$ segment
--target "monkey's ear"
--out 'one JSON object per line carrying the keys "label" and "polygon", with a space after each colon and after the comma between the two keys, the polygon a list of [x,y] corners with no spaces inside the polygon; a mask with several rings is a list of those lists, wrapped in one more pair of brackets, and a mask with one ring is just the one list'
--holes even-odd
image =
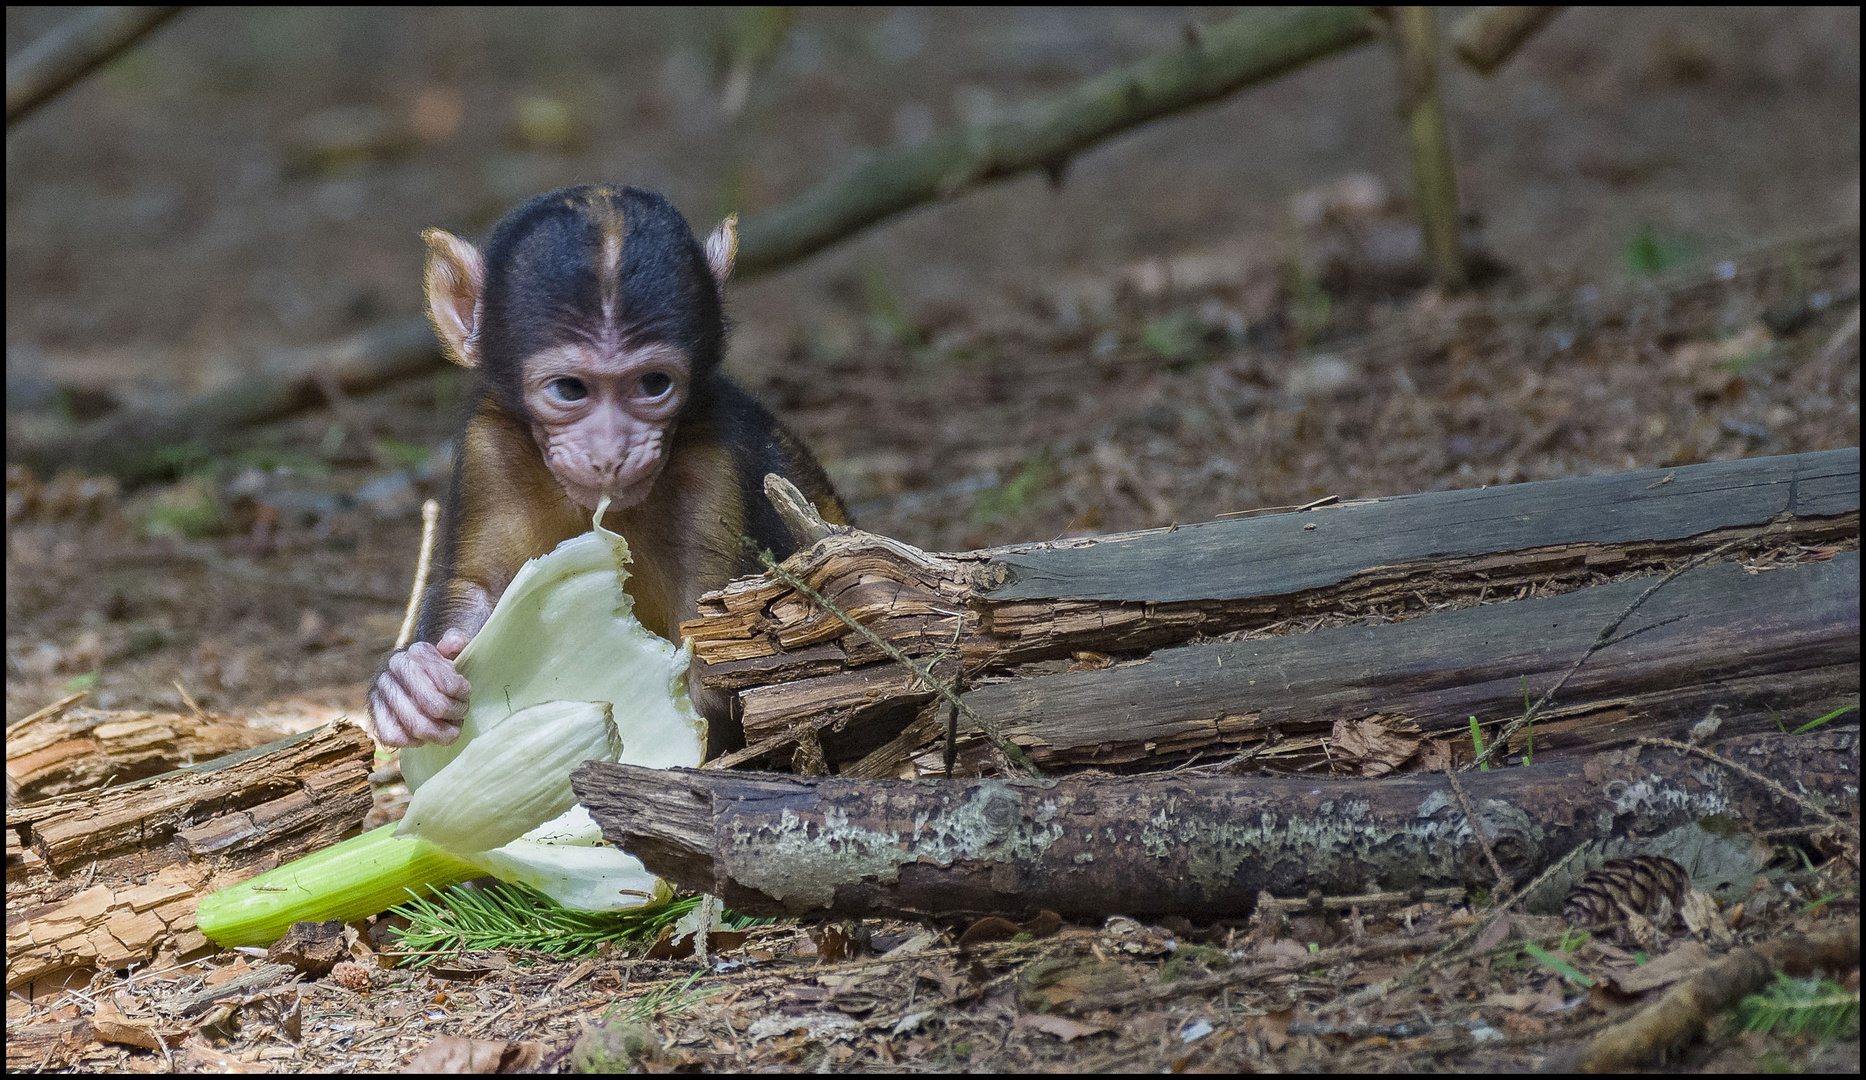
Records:
{"label": "monkey's ear", "polygon": [[732,268],[738,246],[737,215],[731,215],[724,219],[709,236],[705,246],[708,264],[717,287],[723,290]]}
{"label": "monkey's ear", "polygon": [[484,264],[481,254],[471,244],[440,229],[430,228],[422,233],[429,250],[425,276],[425,291],[429,318],[450,359],[465,367],[476,367],[480,359],[477,352],[480,303],[484,281]]}

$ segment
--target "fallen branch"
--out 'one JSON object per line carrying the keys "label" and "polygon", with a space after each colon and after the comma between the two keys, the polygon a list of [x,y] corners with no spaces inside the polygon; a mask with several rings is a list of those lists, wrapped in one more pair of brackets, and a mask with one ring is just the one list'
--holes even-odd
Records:
{"label": "fallen branch", "polygon": [[750,217],[744,223],[737,265],[741,274],[753,274],[795,262],[888,217],[934,200],[949,198],[973,186],[1042,167],[1059,179],[1071,156],[1131,128],[1231,94],[1374,37],[1366,7],[1301,7],[1248,10],[1215,26],[1189,26],[1184,46],[1161,52],[1087,80],[1067,90],[1029,102],[1012,117],[939,136],[915,148],[888,153],[810,191],[781,208]]}
{"label": "fallen branch", "polygon": [[1642,746],[1671,749],[1701,757],[1767,788],[1783,799],[1799,807],[1805,812],[1831,825],[1837,825],[1857,835],[1859,830],[1855,823],[1843,821],[1804,794],[1798,793],[1749,767],[1712,752],[1703,747],[1667,739],[1642,738],[1637,741]]}
{"label": "fallen branch", "polygon": [[25,47],[6,64],[6,121],[9,128],[95,69],[122,53],[183,9],[179,6],[97,6],[80,11]]}
{"label": "fallen branch", "polygon": [[1778,969],[1800,977],[1817,971],[1840,975],[1858,968],[1860,961],[1860,924],[1857,917],[1834,927],[1803,936],[1798,934],[1736,950],[1666,991],[1664,995],[1628,1019],[1596,1035],[1585,1044],[1549,1061],[1549,1071],[1624,1072],[1645,1066],[1662,1053],[1698,1037],[1708,1022],[1743,998],[1764,988]]}
{"label": "fallen branch", "polygon": [[[1041,776],[1041,772],[1022,749],[1004,738],[995,725],[981,717],[961,699],[952,687],[934,675],[928,666],[917,663],[794,575],[767,552],[760,551],[760,559],[766,569],[815,603],[898,663],[913,671],[922,685],[931,689],[974,723],[995,747],[1027,775]],[[809,505],[793,484],[776,474],[765,477],[765,486],[790,529],[801,539],[818,531],[796,511],[797,504]],[[824,526],[824,536],[828,535],[826,526],[818,516],[814,524]],[[820,744],[816,749],[819,760],[821,755]]]}
{"label": "fallen branch", "polygon": [[306,350],[287,370],[256,373],[170,409],[135,410],[112,415],[45,439],[9,441],[9,457],[47,473],[69,467],[95,473],[107,473],[132,482],[168,476],[185,461],[179,455],[205,455],[224,449],[239,429],[283,418],[330,402],[327,386],[354,395],[442,368],[445,363],[431,329],[424,320],[412,319],[375,328],[330,349]]}
{"label": "fallen branch", "polygon": [[1769,530],[1765,528],[1750,536],[1731,540],[1709,551],[1695,555],[1648,587],[1630,602],[1625,609],[1603,626],[1587,649],[1577,658],[1564,674],[1518,717],[1507,724],[1496,739],[1463,768],[1469,769],[1489,764],[1516,735],[1534,721],[1544,708],[1586,662],[1598,652],[1625,639],[1616,637],[1619,627],[1650,599],[1686,572],[1710,561],[1744,543],[1760,539]]}
{"label": "fallen branch", "polygon": [[1058,1012],[1080,1016],[1091,1012],[1140,1005],[1155,1005],[1181,997],[1203,995],[1272,975],[1312,971],[1343,963],[1379,960],[1434,949],[1448,939],[1445,933],[1393,935],[1386,939],[1322,950],[1303,957],[1256,964],[1241,963],[1238,967],[1208,975],[1188,978],[1109,994],[1083,996],[1058,1005]]}
{"label": "fallen branch", "polygon": [[[1520,880],[1586,840],[1603,839],[1632,826],[1649,834],[1716,813],[1764,829],[1798,820],[1800,811],[1721,773],[1707,779],[1691,759],[1635,749],[1462,777],[1480,820],[1473,824],[1458,810],[1442,774],[1414,774],[1377,781],[1198,777],[1190,773],[1046,780],[859,780],[586,763],[573,772],[573,787],[611,842],[637,856],[656,874],[750,914],[877,915],[1033,914],[1046,908],[1068,917],[1178,913],[1188,917],[1245,915],[1259,893],[1363,892],[1375,881],[1409,880],[1427,888],[1466,885],[1486,878],[1473,827],[1482,827],[1507,871]],[[1726,741],[1726,746],[1789,785],[1806,785],[1848,806],[1858,729],[1797,736],[1764,735]],[[1636,811],[1621,806],[1627,784],[1647,793]]]}
{"label": "fallen branch", "polygon": [[1563,8],[1557,6],[1490,6],[1471,9],[1455,23],[1450,36],[1457,56],[1479,74],[1490,75],[1509,59]]}

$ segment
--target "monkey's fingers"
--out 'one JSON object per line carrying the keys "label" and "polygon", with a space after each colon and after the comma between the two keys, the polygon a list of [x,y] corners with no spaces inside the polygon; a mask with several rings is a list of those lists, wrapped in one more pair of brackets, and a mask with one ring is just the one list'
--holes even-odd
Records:
{"label": "monkey's fingers", "polygon": [[385,744],[405,747],[430,742],[448,744],[459,737],[459,725],[426,713],[400,680],[386,677],[377,685],[383,707],[376,712],[380,738]]}
{"label": "monkey's fingers", "polygon": [[419,743],[408,730],[409,721],[391,701],[388,691],[392,684],[386,674],[369,693],[368,709],[373,721],[373,735],[384,746],[403,748]]}
{"label": "monkey's fingers", "polygon": [[391,659],[390,666],[425,715],[438,719],[459,720],[465,717],[470,698],[470,686],[466,678],[455,669],[451,660],[433,646],[422,643],[407,650],[399,659],[404,661],[399,670],[395,659]]}

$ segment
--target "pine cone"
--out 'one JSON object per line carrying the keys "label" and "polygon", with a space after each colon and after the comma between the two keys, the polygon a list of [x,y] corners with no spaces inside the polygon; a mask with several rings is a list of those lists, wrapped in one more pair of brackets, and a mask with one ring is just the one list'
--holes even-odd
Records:
{"label": "pine cone", "polygon": [[1599,869],[1585,874],[1569,891],[1564,901],[1563,916],[1573,926],[1597,926],[1624,922],[1624,912],[1632,912],[1656,921],[1670,922],[1672,914],[1680,910],[1688,882],[1687,870],[1676,861],[1662,856],[1646,855],[1634,857],[1609,859]]}

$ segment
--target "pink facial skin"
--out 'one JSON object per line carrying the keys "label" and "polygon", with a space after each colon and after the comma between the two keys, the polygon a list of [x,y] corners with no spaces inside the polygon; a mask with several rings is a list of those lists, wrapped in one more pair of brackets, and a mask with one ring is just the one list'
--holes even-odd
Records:
{"label": "pink facial skin", "polygon": [[437,643],[417,642],[393,654],[370,692],[369,705],[377,739],[386,746],[405,747],[432,742],[447,744],[458,738],[460,721],[466,716],[469,700],[469,682],[454,669],[453,662],[471,639],[464,630],[449,629]]}
{"label": "pink facial skin", "polygon": [[551,472],[572,502],[592,512],[602,495],[610,496],[613,509],[627,509],[645,499],[665,464],[674,421],[688,396],[688,364],[683,354],[662,344],[629,349],[578,344],[562,346],[535,355],[525,360],[525,401],[531,415],[533,432]]}
{"label": "pink facial skin", "polygon": [[[572,501],[592,513],[602,496],[610,496],[612,509],[627,509],[645,499],[666,462],[674,421],[688,397],[688,364],[682,352],[659,344],[626,350],[577,343],[548,350],[524,360],[526,404],[531,414],[533,434],[552,474]],[[470,686],[452,663],[488,618],[497,596],[481,594],[436,643],[417,642],[393,654],[370,692],[369,704],[379,742],[394,747],[454,742],[468,707]]]}

